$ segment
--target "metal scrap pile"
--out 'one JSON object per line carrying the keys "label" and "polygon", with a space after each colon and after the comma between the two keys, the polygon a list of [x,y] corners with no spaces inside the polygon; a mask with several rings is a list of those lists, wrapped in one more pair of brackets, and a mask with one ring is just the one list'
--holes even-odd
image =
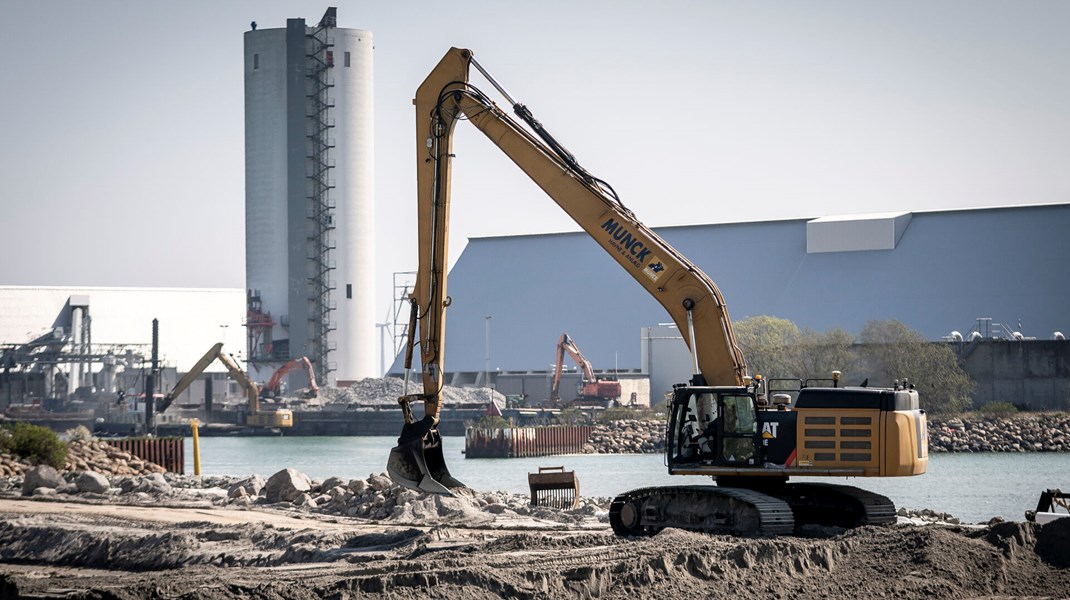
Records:
{"label": "metal scrap pile", "polygon": [[[325,387],[321,388],[320,397],[328,403],[341,403],[357,406],[397,406],[397,400],[404,392],[404,383],[402,379],[389,377],[387,378],[368,378],[360,380],[345,388]],[[455,405],[483,405],[493,401],[501,408],[505,408],[505,396],[496,391],[488,388],[476,388],[447,386],[442,389],[443,401],[446,406]],[[410,380],[408,392],[414,394],[422,391],[421,382]]]}

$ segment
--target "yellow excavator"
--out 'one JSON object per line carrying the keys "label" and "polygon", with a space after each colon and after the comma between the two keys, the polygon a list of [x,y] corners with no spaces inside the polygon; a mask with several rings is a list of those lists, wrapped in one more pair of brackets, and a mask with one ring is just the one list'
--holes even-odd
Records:
{"label": "yellow excavator", "polygon": [[[801,382],[785,393],[782,381],[751,377],[736,340],[723,296],[709,277],[634,216],[609,184],[588,172],[533,116],[527,107],[513,100],[465,48],[449,50],[416,92],[419,241],[419,271],[410,299],[412,315],[405,361],[406,392],[399,400],[406,420],[397,444],[390,454],[387,471],[398,484],[428,492],[447,494],[464,486],[450,475],[443,456],[438,428],[444,367],[445,311],[449,304],[446,269],[453,131],[458,120],[469,120],[536,183],[670,314],[690,348],[691,381],[673,386],[666,435],[668,473],[712,477],[717,485],[657,487],[633,490],[615,497],[610,509],[611,526],[618,535],[650,535],[666,527],[727,534],[782,534],[809,523],[847,527],[894,522],[896,509],[888,498],[853,486],[788,482],[796,476],[884,477],[920,475],[926,471],[928,458],[926,418],[915,389],[905,382],[892,388],[840,387],[838,378],[823,387]],[[519,122],[468,81],[472,66],[508,101]],[[414,346],[420,344],[423,393],[407,393]],[[424,403],[424,418],[413,419],[410,403]]]}
{"label": "yellow excavator", "polygon": [[211,347],[175,385],[158,404],[156,412],[161,413],[167,410],[177,397],[183,393],[204,371],[217,358],[227,369],[230,375],[245,390],[248,401],[249,412],[245,425],[249,427],[262,427],[291,428],[294,422],[292,410],[282,408],[266,411],[261,410],[258,386],[245,373],[231,357],[222,351],[223,343],[217,343]]}

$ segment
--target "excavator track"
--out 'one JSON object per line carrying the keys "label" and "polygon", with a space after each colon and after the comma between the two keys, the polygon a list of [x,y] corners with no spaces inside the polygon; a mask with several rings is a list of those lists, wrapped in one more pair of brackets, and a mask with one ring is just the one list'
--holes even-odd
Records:
{"label": "excavator track", "polygon": [[711,486],[681,486],[642,488],[621,494],[615,498],[610,507],[610,522],[615,534],[623,536],[653,535],[667,527],[671,527],[706,533],[737,535],[775,535],[790,534],[794,529],[794,520],[791,508],[784,500],[753,490]]}
{"label": "excavator track", "polygon": [[895,523],[897,519],[895,504],[885,496],[851,486],[820,483],[792,483],[785,486],[786,491],[783,497],[790,504],[795,515],[796,525],[813,524],[851,528],[869,525],[882,525]]}
{"label": "excavator track", "polygon": [[869,525],[884,525],[896,522],[895,506],[887,497],[852,486],[817,483],[793,483],[763,489],[759,491],[740,487],[712,486],[681,486],[642,488],[625,493],[615,498],[610,508],[610,522],[615,534],[623,536],[653,535],[667,527],[717,534],[742,535],[781,535],[793,533],[796,526],[817,525],[851,528]]}

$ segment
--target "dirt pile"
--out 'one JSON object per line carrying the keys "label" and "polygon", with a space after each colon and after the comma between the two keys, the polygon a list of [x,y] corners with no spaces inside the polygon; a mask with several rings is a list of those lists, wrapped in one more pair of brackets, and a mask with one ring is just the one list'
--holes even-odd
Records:
{"label": "dirt pile", "polygon": [[[387,378],[368,378],[360,380],[345,388],[325,387],[320,389],[320,398],[328,404],[342,404],[358,406],[383,406],[396,407],[398,397],[402,396],[405,390],[404,381],[398,378],[389,377]],[[445,386],[442,393],[444,405],[481,405],[493,401],[501,408],[505,408],[505,397],[497,391],[487,388],[476,388]],[[422,384],[416,380],[410,380],[408,392],[414,394],[422,392]]]}
{"label": "dirt pile", "polygon": [[[364,597],[417,598],[629,598],[706,596],[742,600],[801,598],[1065,597],[1070,587],[1070,569],[1055,566],[1066,551],[1053,555],[1042,549],[1049,539],[1062,540],[1068,528],[1010,522],[987,528],[924,526],[869,527],[825,537],[735,538],[667,530],[651,538],[620,539],[605,530],[531,530],[500,523],[500,527],[386,525],[319,518],[285,524],[265,522],[263,513],[227,511],[190,511],[189,520],[160,523],[67,511],[54,515],[6,513],[0,524],[0,597],[54,597],[137,598],[347,598]],[[215,512],[250,517],[243,523],[208,518]]]}

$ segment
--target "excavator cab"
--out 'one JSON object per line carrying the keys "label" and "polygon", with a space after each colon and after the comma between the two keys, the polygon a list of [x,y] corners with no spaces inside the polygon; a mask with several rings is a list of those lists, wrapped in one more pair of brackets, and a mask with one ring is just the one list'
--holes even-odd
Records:
{"label": "excavator cab", "polygon": [[754,466],[758,460],[760,452],[759,423],[754,393],[747,388],[725,387],[680,387],[675,390],[669,427],[673,465],[698,464],[729,466]]}

